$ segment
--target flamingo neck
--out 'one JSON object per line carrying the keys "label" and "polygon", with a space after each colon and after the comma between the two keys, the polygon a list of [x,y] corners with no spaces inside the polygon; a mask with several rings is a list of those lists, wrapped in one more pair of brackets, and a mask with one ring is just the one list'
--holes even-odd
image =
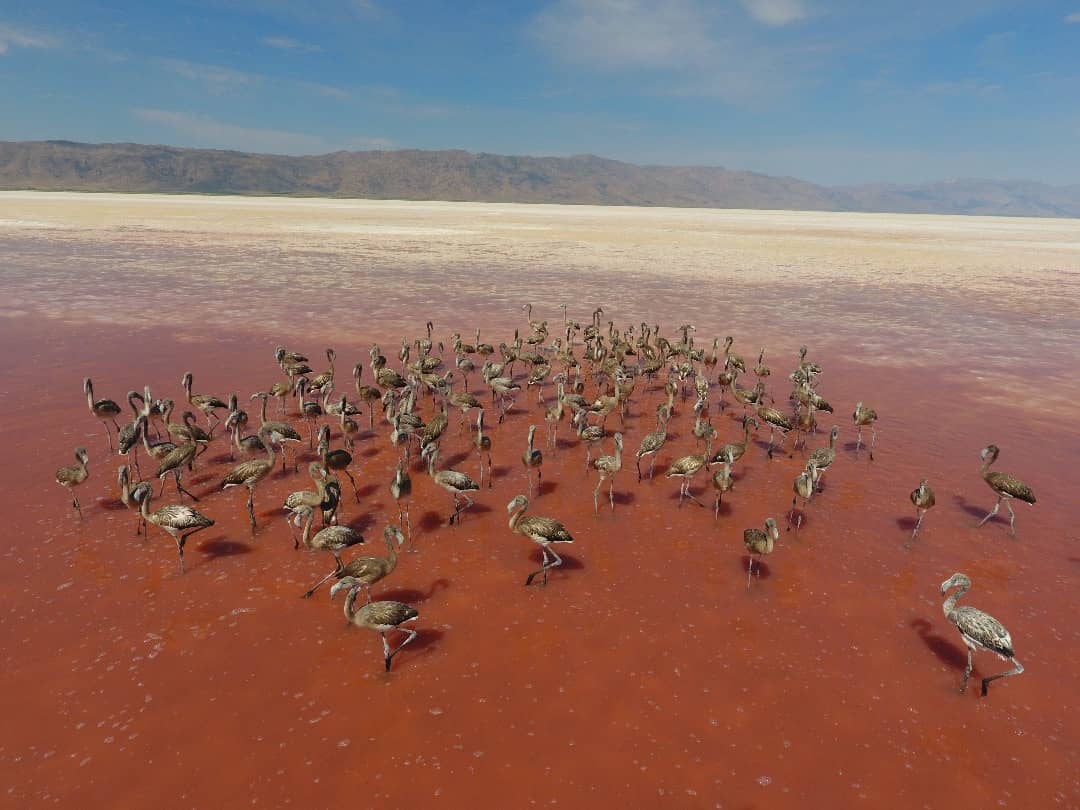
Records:
{"label": "flamingo neck", "polygon": [[943,614],[947,617],[953,612],[959,599],[969,590],[969,586],[963,585],[959,585],[945,601],[943,605]]}
{"label": "flamingo neck", "polygon": [[358,585],[352,588],[347,594],[344,607],[344,611],[346,618],[351,622],[357,611],[355,608],[355,603],[361,587]]}

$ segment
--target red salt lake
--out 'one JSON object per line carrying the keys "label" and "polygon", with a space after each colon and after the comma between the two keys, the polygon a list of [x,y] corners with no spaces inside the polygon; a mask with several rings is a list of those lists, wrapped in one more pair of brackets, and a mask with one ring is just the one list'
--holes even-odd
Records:
{"label": "red salt lake", "polygon": [[[1080,805],[1080,731],[1072,709],[1080,684],[1075,598],[1080,571],[1072,468],[1080,436],[1060,404],[1076,402],[1077,314],[1064,302],[1027,313],[1014,299],[964,290],[930,296],[896,279],[761,284],[736,278],[703,290],[698,279],[537,265],[534,274],[504,274],[496,256],[445,266],[437,277],[404,261],[343,282],[340,268],[320,286],[316,245],[268,245],[254,258],[210,237],[159,246],[154,237],[100,242],[79,233],[0,233],[7,316],[0,320],[6,530],[0,543],[0,623],[7,722],[0,736],[0,775],[11,803],[41,805],[73,800],[112,807],[325,806],[550,806],[797,807],[813,805],[1074,807]],[[637,484],[632,455],[653,424],[660,391],[636,392],[625,427],[627,458],[615,484],[616,506],[595,516],[583,449],[564,423],[557,452],[544,446],[544,489],[528,512],[561,519],[576,538],[547,588],[522,587],[540,551],[507,527],[506,503],[527,487],[520,459],[530,423],[544,436],[543,411],[531,390],[501,426],[489,415],[495,478],[457,528],[446,525],[451,499],[414,463],[413,542],[375,596],[417,606],[419,637],[384,672],[378,636],[349,626],[325,587],[309,601],[299,595],[333,566],[328,555],[294,550],[279,504],[308,477],[278,470],[256,490],[257,532],[248,529],[244,491],[217,489],[230,461],[218,438],[184,481],[216,526],[191,538],[183,577],[170,539],[154,526],[144,541],[119,499],[101,425],[87,412],[80,380],[92,375],[97,396],[118,400],[132,387],[181,400],[180,376],[192,370],[195,391],[247,396],[281,378],[272,353],[278,342],[308,355],[321,371],[325,346],[337,349],[338,392],[355,393],[348,372],[377,340],[393,367],[401,336],[420,336],[429,317],[443,342],[455,331],[496,344],[528,326],[519,306],[529,300],[537,317],[561,324],[560,302],[583,323],[596,305],[619,326],[655,321],[672,340],[679,323],[694,322],[699,347],[729,333],[748,362],[765,346],[769,390],[784,404],[800,344],[825,368],[819,390],[837,409],[810,445],[823,446],[832,423],[841,425],[840,454],[799,533],[782,531],[802,456],[766,458],[763,430],[736,469],[737,482],[715,522],[705,475],[692,488],[711,508],[677,507],[678,483],[663,476],[671,459],[694,451],[692,400],[680,401],[653,480]],[[958,694],[965,648],[941,611],[940,583],[959,570],[974,584],[964,601],[994,615],[1010,629],[1025,674]],[[387,487],[397,457],[379,417],[357,446],[360,505],[346,484],[341,519],[368,538],[361,554],[383,554],[382,528],[396,511]],[[1017,539],[1000,519],[974,529],[995,498],[978,474],[980,448],[993,441],[1003,450],[997,466],[1029,482],[1040,499],[1034,508],[1017,505]],[[776,517],[782,538],[748,592],[742,530]],[[81,522],[52,476],[79,444],[91,452]],[[860,398],[880,413],[875,461],[854,453],[850,412]],[[453,412],[441,457],[475,478],[479,463]],[[907,544],[915,516],[907,495],[926,475],[938,497],[915,544]],[[721,442],[738,438],[737,409],[713,410]],[[273,263],[276,277],[229,279],[228,268]],[[1074,277],[1048,275],[1044,300],[1075,293]],[[1009,668],[989,653],[979,653],[975,678]]]}

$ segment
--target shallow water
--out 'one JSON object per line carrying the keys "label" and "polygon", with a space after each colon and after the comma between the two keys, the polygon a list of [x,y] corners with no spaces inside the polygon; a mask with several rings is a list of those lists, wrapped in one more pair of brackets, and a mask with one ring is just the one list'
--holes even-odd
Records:
{"label": "shallow water", "polygon": [[[0,568],[0,634],[9,707],[0,753],[7,796],[37,804],[75,798],[117,807],[361,803],[530,804],[742,807],[871,802],[908,806],[1076,806],[1080,733],[1070,708],[1078,688],[1076,508],[1067,479],[1080,437],[1054,409],[1075,401],[1076,312],[1050,289],[1076,277],[1068,259],[1044,274],[1046,304],[1033,315],[1003,289],[949,287],[911,307],[902,280],[848,273],[826,280],[740,279],[735,268],[670,274],[602,268],[619,247],[612,237],[597,261],[566,262],[577,248],[478,240],[436,273],[395,245],[343,246],[318,233],[275,241],[214,232],[204,215],[183,239],[162,219],[167,238],[105,234],[54,215],[63,227],[3,230],[3,439],[10,461],[0,472],[9,507]],[[298,596],[333,565],[329,556],[294,550],[278,504],[310,479],[281,469],[256,489],[257,532],[248,531],[243,492],[217,490],[230,461],[218,439],[184,480],[217,525],[191,538],[183,577],[170,539],[154,526],[144,541],[118,495],[101,425],[87,413],[79,382],[91,374],[97,396],[116,399],[144,384],[181,402],[180,375],[193,370],[196,391],[246,396],[281,377],[271,355],[277,342],[305,352],[320,371],[326,344],[338,350],[338,391],[353,393],[349,370],[377,340],[393,366],[401,335],[419,336],[428,317],[444,342],[454,330],[497,344],[527,326],[519,305],[536,304],[533,317],[561,323],[561,301],[583,322],[597,303],[619,324],[695,322],[699,346],[730,332],[750,365],[765,344],[770,390],[783,402],[800,344],[826,369],[818,390],[835,406],[841,453],[798,533],[783,530],[801,454],[768,461],[761,432],[737,468],[737,483],[714,522],[708,480],[700,473],[692,489],[710,508],[677,504],[678,483],[663,476],[673,457],[695,452],[690,401],[680,402],[653,479],[637,483],[632,454],[653,425],[660,392],[636,393],[625,427],[627,457],[615,483],[615,509],[594,514],[584,451],[563,425],[557,451],[544,447],[544,487],[529,513],[559,517],[576,537],[546,589],[522,587],[540,552],[507,528],[506,503],[526,488],[520,457],[530,422],[546,428],[534,392],[524,393],[502,426],[489,413],[496,479],[454,529],[446,525],[451,499],[412,467],[414,541],[375,595],[416,605],[420,635],[384,673],[376,634],[349,627],[325,588],[308,601]],[[965,648],[941,612],[940,583],[957,570],[975,583],[965,601],[992,613],[1010,629],[1025,674],[958,695]],[[365,533],[364,554],[383,554],[381,530],[396,509],[387,488],[396,458],[379,419],[357,445],[358,505],[345,479],[342,520]],[[979,449],[991,441],[1003,448],[999,466],[1030,483],[1040,502],[1017,508],[1017,540],[999,519],[973,529],[994,498],[978,475]],[[772,515],[782,526],[782,539],[747,592],[742,530]],[[80,488],[81,522],[51,476],[79,443],[91,450],[90,479]],[[854,453],[850,412],[860,398],[881,414],[875,460]],[[479,228],[473,220],[390,204],[395,228]],[[476,478],[478,461],[453,412],[441,456]],[[907,543],[915,518],[907,494],[926,474],[939,501],[914,544]],[[713,410],[721,442],[739,437],[736,409]],[[50,223],[49,212],[0,209],[0,219]],[[1007,668],[990,654],[978,654],[974,678]],[[352,224],[375,241],[386,221],[372,216]],[[825,445],[831,420],[823,413],[811,447]],[[576,213],[552,207],[541,226]],[[783,215],[740,227],[783,227]],[[628,264],[644,261],[628,237]],[[880,222],[858,238],[891,230]]]}

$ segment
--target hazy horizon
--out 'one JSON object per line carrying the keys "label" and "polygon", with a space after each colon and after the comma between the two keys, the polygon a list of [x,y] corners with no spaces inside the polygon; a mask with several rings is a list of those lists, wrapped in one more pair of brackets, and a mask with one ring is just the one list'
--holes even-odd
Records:
{"label": "hazy horizon", "polygon": [[842,0],[562,0],[496,7],[429,2],[403,7],[384,0],[316,0],[299,8],[277,0],[196,0],[163,6],[120,1],[104,6],[49,0],[0,12],[0,97],[0,139],[146,143],[292,155],[375,149],[451,149],[507,155],[567,156],[589,154],[639,165],[711,166],[798,178],[828,186],[881,182],[910,184],[956,178],[1039,181],[1055,185],[1080,184],[1080,112],[1070,100],[1080,96],[1080,2],[1013,3],[996,0],[860,4]]}

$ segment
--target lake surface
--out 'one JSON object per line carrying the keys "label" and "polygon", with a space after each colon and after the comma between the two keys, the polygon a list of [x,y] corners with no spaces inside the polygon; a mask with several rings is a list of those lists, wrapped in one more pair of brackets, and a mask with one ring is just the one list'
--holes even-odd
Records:
{"label": "lake surface", "polygon": [[[1080,687],[1076,479],[1080,272],[1078,221],[804,213],[61,194],[0,193],[0,399],[7,523],[0,545],[0,634],[8,720],[0,734],[0,773],[10,799],[35,805],[76,800],[115,807],[405,805],[800,807],[813,805],[1074,807],[1080,804],[1080,727],[1072,710]],[[118,499],[115,457],[80,391],[83,376],[93,376],[96,395],[121,402],[132,387],[183,402],[182,373],[193,371],[195,392],[247,396],[283,378],[272,356],[278,343],[307,354],[320,372],[328,345],[337,349],[337,391],[356,399],[350,371],[376,341],[395,369],[401,337],[421,337],[429,319],[449,365],[451,333],[495,344],[529,334],[525,303],[559,335],[564,315],[586,324],[596,306],[619,327],[656,323],[671,341],[685,322],[706,354],[729,333],[750,368],[764,346],[768,390],[784,408],[801,344],[825,369],[817,390],[834,406],[808,444],[825,446],[831,424],[841,425],[838,457],[798,532],[783,530],[803,455],[766,457],[767,430],[755,435],[716,520],[706,474],[691,489],[709,508],[678,504],[678,481],[664,477],[673,458],[696,452],[691,399],[679,400],[653,479],[637,482],[633,453],[654,424],[662,386],[638,384],[625,424],[624,467],[615,480],[615,509],[592,510],[597,475],[565,422],[556,449],[544,446],[544,406],[524,390],[503,425],[488,407],[495,477],[457,527],[446,526],[451,500],[414,461],[413,541],[374,598],[404,600],[419,609],[418,638],[384,672],[377,634],[350,627],[324,587],[309,601],[298,597],[334,565],[328,554],[294,550],[280,505],[291,491],[310,488],[305,440],[299,474],[278,470],[255,491],[257,532],[248,530],[244,491],[218,489],[231,460],[219,437],[183,480],[216,525],[192,537],[181,577],[172,540],[154,526],[145,540]],[[370,433],[364,409],[354,465],[360,504],[345,479],[341,521],[363,532],[367,544],[344,554],[385,554],[381,528],[397,514],[388,486],[397,458],[380,413]],[[941,611],[940,583],[959,570],[974,581],[966,600],[1006,624],[1026,673],[993,683],[983,699],[975,679],[1010,668],[988,652],[976,654],[972,689],[958,694],[966,650]],[[527,488],[520,459],[529,425],[537,423],[545,484],[528,513],[559,518],[576,538],[546,588],[522,586],[540,550],[508,529],[506,503]],[[1000,445],[998,466],[1030,484],[1039,501],[1017,507],[1017,538],[1000,518],[974,529],[995,498],[978,473],[981,447]],[[782,538],[748,591],[742,532],[774,516]],[[81,522],[52,476],[80,444],[91,456]],[[478,458],[455,410],[441,448],[444,463],[478,478]],[[851,412],[859,399],[879,412],[876,453],[855,455]],[[925,475],[938,496],[916,542],[909,493]],[[741,439],[740,406],[719,411],[713,370],[712,419],[721,443]],[[171,485],[154,507],[177,500]]]}

